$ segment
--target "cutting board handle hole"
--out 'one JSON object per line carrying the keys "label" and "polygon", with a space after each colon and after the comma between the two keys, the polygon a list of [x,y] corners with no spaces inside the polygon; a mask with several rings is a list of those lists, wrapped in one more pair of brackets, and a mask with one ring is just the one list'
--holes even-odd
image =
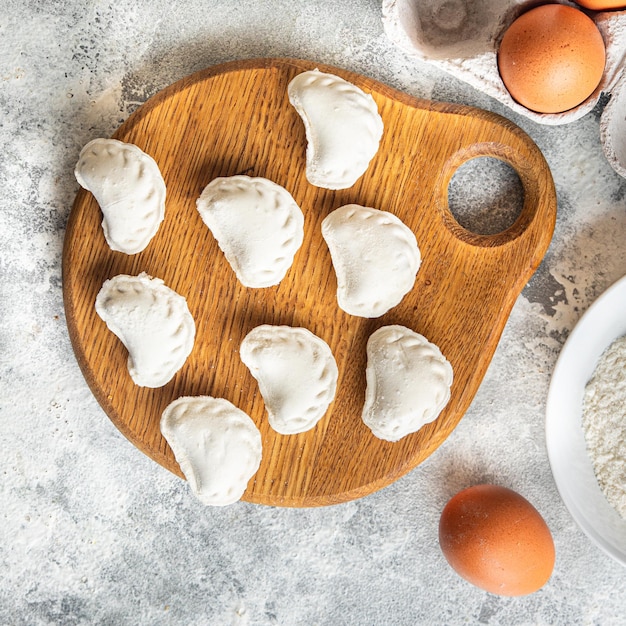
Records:
{"label": "cutting board handle hole", "polygon": [[504,161],[495,157],[482,156],[469,159],[457,168],[448,183],[448,207],[452,215],[461,227],[475,235],[496,235],[509,229],[518,219],[524,206],[524,188],[521,180],[514,168]]}

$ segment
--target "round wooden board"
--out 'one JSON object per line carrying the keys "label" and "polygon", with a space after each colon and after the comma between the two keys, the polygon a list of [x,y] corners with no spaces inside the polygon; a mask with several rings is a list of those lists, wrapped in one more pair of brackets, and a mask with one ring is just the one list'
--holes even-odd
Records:
{"label": "round wooden board", "polygon": [[[259,59],[219,65],[177,82],[146,102],[115,132],[115,138],[138,145],[158,162],[167,186],[166,218],[145,252],[132,256],[110,251],[103,237],[100,210],[92,194],[80,189],[68,222],[63,255],[63,282],[67,324],[77,359],[90,387],[110,419],[140,450],[179,476],[183,475],[159,429],[160,414],[171,401],[186,394],[224,397],[250,415],[262,432],[263,457],[260,469],[247,486],[245,501],[282,506],[328,505],[360,497],[384,487],[418,465],[446,439],[468,407],[484,375],[516,297],[542,259],[553,233],[557,200],[550,172],[540,151],[522,131],[506,119],[476,109],[415,99],[367,78],[332,67],[291,59]],[[305,238],[289,272],[277,287],[247,290],[240,284],[196,210],[195,201],[210,179],[237,174],[266,177],[288,189],[305,214]],[[336,281],[329,253],[320,231],[322,219],[340,205],[354,203],[393,212],[415,231],[423,259],[414,288],[397,307],[378,319],[355,318],[341,311],[336,304]],[[297,73],[315,67],[342,76],[374,96],[386,127],[379,151],[364,176],[349,190],[331,191],[310,186],[305,177],[305,135],[302,121],[287,100],[287,84]],[[455,369],[451,400],[436,421],[394,444],[376,439],[360,420],[365,391],[366,341],[373,331],[386,324],[406,325],[437,344]],[[336,399],[316,427],[301,435],[281,436],[269,427],[257,384],[239,358],[239,345],[249,330],[262,323],[304,326],[328,342],[338,362],[339,377]],[[197,327],[195,346],[185,365],[168,384],[159,389],[137,388],[128,375],[126,350],[95,313],[94,302],[104,280],[120,273],[137,274],[143,271],[160,279],[186,298]],[[447,188],[454,171],[468,159],[485,155],[503,160],[516,169],[524,188],[524,206],[516,224],[501,234],[480,237],[461,228],[448,211]]]}

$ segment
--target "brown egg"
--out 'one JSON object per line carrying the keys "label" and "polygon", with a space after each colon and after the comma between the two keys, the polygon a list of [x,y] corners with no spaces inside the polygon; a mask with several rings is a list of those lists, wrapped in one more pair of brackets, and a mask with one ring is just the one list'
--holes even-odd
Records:
{"label": "brown egg", "polygon": [[612,10],[626,8],[626,2],[623,0],[575,0],[577,4],[578,4],[588,9],[597,11]]}
{"label": "brown egg", "polygon": [[456,494],[445,507],[440,518],[439,533],[439,542],[446,560],[459,575],[474,585],[491,593],[507,596],[518,596],[533,593],[539,589],[548,581],[554,568],[555,554],[554,544],[549,528],[537,510],[522,496],[505,487],[485,484],[471,487]]}
{"label": "brown egg", "polygon": [[501,41],[498,52],[498,68],[505,86],[513,98],[524,107],[539,113],[557,113],[566,111],[582,103],[594,92],[603,75],[606,57],[605,45],[599,30],[591,18],[577,8],[558,4],[549,4],[536,7],[518,17],[507,29]]}

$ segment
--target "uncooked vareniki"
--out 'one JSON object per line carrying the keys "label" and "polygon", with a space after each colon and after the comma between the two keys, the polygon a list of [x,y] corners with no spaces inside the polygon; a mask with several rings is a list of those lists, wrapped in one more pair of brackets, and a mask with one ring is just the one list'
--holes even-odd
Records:
{"label": "uncooked vareniki", "polygon": [[270,426],[281,434],[297,434],[313,428],[326,412],[335,395],[338,376],[338,368],[328,344],[305,328],[264,324],[255,328],[246,335],[240,347],[240,357],[257,381],[267,410]]}
{"label": "uncooked vareniki", "polygon": [[265,178],[237,175],[229,177],[220,177],[213,180],[206,186],[196,204],[203,221],[210,229],[240,282],[246,287],[261,288],[278,284],[292,265],[295,254],[302,244],[304,217],[301,210],[289,192],[279,185]]}
{"label": "uncooked vareniki", "polygon": [[442,354],[439,348],[421,335],[401,325],[382,326],[371,335],[367,343],[366,396],[361,418],[376,437],[394,442],[409,434],[417,431],[424,425],[435,420],[449,401],[453,374],[452,366]]}
{"label": "uncooked vareniki", "polygon": [[250,417],[225,399],[205,396],[179,398],[168,405],[162,414],[160,422],[161,432],[171,447],[177,461],[194,494],[204,505],[223,506],[232,504],[241,498],[250,479],[258,470],[262,455],[262,442],[260,432]]}
{"label": "uncooked vareniki", "polygon": [[370,318],[379,317],[401,302],[402,298],[412,289],[421,261],[421,256],[414,233],[401,220],[391,213],[354,204],[337,208],[322,221],[322,234],[329,248],[337,280],[337,300],[340,308],[351,315]]}
{"label": "uncooked vareniki", "polygon": [[80,154],[75,170],[75,176],[80,185],[92,193],[97,201],[103,214],[102,227],[105,238],[111,249],[128,254],[137,254],[146,248],[157,231],[164,218],[166,187],[158,165],[153,158],[134,145],[113,139],[97,138],[85,145]]}
{"label": "uncooked vareniki", "polygon": [[142,273],[136,277],[122,274],[105,281],[97,296],[95,304],[96,311],[107,326],[121,341],[128,351],[128,371],[136,385],[153,388],[160,387],[168,383],[185,362],[193,347],[195,336],[195,324],[187,305],[186,299],[164,284],[163,280]]}
{"label": "uncooked vareniki", "polygon": [[288,85],[288,98],[302,119],[307,139],[306,156],[306,178],[312,185],[329,189],[343,189],[351,187],[365,172],[378,150],[383,131],[383,122],[373,98],[353,84],[333,74],[325,73],[316,69],[298,74]]}

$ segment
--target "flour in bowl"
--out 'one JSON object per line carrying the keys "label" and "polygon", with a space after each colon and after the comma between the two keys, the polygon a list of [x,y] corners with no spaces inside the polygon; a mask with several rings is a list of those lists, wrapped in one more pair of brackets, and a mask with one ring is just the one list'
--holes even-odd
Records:
{"label": "flour in bowl", "polygon": [[588,449],[598,483],[608,501],[625,520],[626,518],[626,335],[614,341],[600,357],[593,375],[587,384],[584,393],[582,423]]}

